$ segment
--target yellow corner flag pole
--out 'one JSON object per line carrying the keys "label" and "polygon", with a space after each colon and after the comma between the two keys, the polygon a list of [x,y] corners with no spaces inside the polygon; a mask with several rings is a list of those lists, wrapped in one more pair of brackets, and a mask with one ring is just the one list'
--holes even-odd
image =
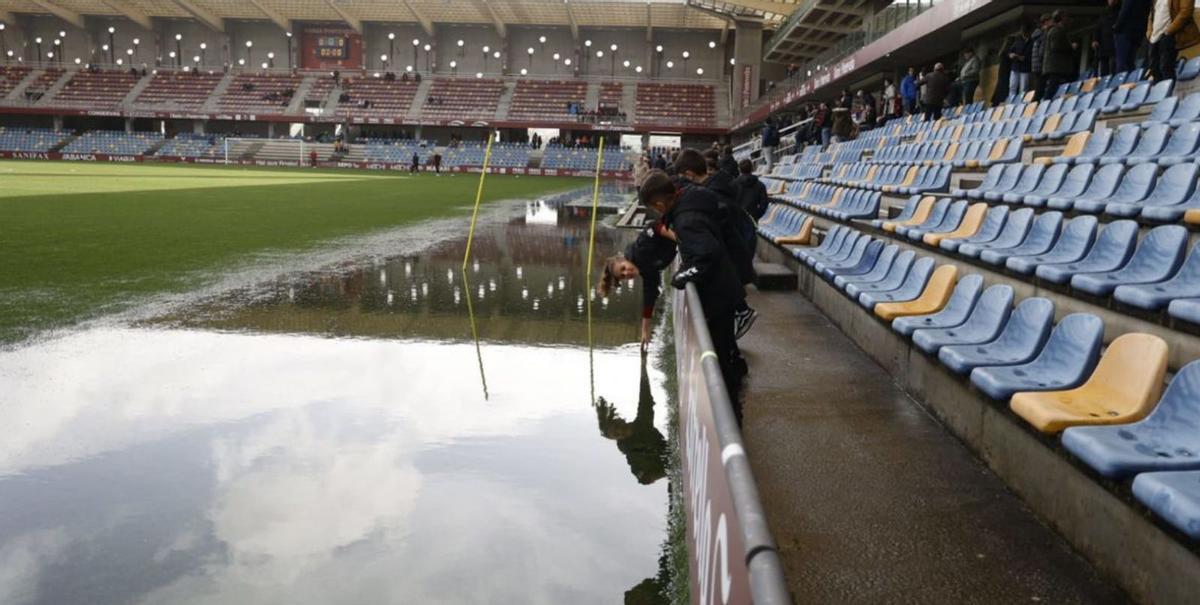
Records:
{"label": "yellow corner flag pole", "polygon": [[471,219],[470,228],[462,266],[462,270],[465,274],[469,260],[479,211],[483,194],[485,181],[490,165],[490,157],[492,149],[492,143],[494,139],[493,133],[490,131],[478,187],[477,194]]}
{"label": "yellow corner flag pole", "polygon": [[589,350],[589,365],[591,388],[591,402],[595,403],[593,351],[594,347],[592,312],[593,266],[598,205],[598,199],[600,188],[601,169],[603,165],[604,148],[605,138],[600,136],[595,173],[588,255],[587,255],[586,278],[585,288],[587,293],[587,327]]}
{"label": "yellow corner flag pole", "polygon": [[481,204],[486,176],[489,170],[492,145],[494,138],[493,133],[490,131],[478,187],[477,194],[471,219],[470,228],[461,270],[470,319],[472,334],[475,345],[485,400],[490,399],[482,360],[480,344],[471,297],[471,289],[468,272],[468,268],[479,209]]}

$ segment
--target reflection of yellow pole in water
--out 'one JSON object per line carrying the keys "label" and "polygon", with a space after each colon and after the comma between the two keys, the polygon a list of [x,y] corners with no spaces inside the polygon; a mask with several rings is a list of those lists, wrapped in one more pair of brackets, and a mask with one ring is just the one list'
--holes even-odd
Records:
{"label": "reflection of yellow pole in water", "polygon": [[594,252],[601,170],[603,164],[604,146],[604,137],[600,136],[596,164],[590,229],[589,248],[587,258],[585,287],[587,294],[587,331],[589,351],[589,376],[591,391],[591,402],[595,403],[594,374],[594,347],[592,309],[593,265]]}
{"label": "reflection of yellow pole in water", "polygon": [[480,343],[473,307],[470,284],[467,269],[470,257],[479,209],[482,200],[486,175],[490,166],[490,158],[494,136],[492,131],[488,130],[488,139],[475,202],[471,219],[470,227],[462,265],[462,272],[472,334],[474,340],[485,400],[489,397],[482,359]]}
{"label": "reflection of yellow pole in water", "polygon": [[479,369],[485,400],[489,399],[488,389],[482,360],[480,344],[473,307],[472,298],[472,290],[465,265],[462,271],[464,286],[464,291],[467,303],[471,328],[476,350]]}
{"label": "reflection of yellow pole in water", "polygon": [[475,201],[462,267],[465,276],[465,274],[470,256],[479,209],[483,195],[485,179],[489,169],[493,137],[493,133],[489,130],[487,144]]}

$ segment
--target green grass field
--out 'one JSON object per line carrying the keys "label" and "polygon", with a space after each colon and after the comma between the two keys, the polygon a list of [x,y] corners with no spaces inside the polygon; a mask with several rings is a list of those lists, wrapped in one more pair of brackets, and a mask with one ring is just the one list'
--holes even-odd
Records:
{"label": "green grass field", "polygon": [[[308,250],[333,239],[374,232],[422,220],[468,213],[478,185],[478,175],[447,176],[387,174],[362,171],[44,162],[0,161],[0,322],[0,343],[17,341],[39,331],[124,309],[149,295],[197,289],[225,269],[253,259],[257,254]],[[587,180],[550,177],[488,176],[485,196],[487,200],[526,198],[587,185]]]}

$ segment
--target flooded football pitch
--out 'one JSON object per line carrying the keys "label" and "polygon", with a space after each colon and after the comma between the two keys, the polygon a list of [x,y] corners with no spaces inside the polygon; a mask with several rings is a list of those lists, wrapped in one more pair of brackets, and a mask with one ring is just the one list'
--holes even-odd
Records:
{"label": "flooded football pitch", "polygon": [[[342,259],[217,291],[144,314],[97,322],[0,351],[0,413],[6,430],[0,444],[0,603],[622,603],[626,592],[658,576],[667,515],[665,455],[667,412],[661,372],[634,345],[641,293],[629,283],[608,299],[594,300],[590,350],[585,273],[590,216],[567,195],[550,200],[511,203],[480,224],[467,270],[461,271],[466,229],[401,254],[361,254],[350,241]],[[629,235],[606,227],[597,234],[597,255],[618,250]],[[390,233],[391,241],[428,237],[426,225]]]}

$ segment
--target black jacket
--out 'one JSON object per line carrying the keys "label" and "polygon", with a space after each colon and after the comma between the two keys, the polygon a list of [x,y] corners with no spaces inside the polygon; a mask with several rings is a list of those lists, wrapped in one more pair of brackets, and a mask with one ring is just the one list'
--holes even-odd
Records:
{"label": "black jacket", "polygon": [[721,155],[719,162],[719,167],[721,171],[727,174],[732,178],[736,179],[739,173],[738,163],[732,155]]}
{"label": "black jacket", "polygon": [[745,299],[746,294],[723,240],[719,198],[705,187],[686,185],[676,205],[664,218],[664,223],[676,233],[682,271],[695,270],[696,275],[694,279],[705,314],[710,318],[723,314],[730,314]]}
{"label": "black jacket", "polygon": [[1133,39],[1140,39],[1145,36],[1153,4],[1150,0],[1123,0],[1112,28],[1114,35],[1118,35]]}
{"label": "black jacket", "polygon": [[738,193],[738,205],[742,211],[748,214],[756,220],[762,219],[768,209],[769,199],[765,186],[754,174],[743,174],[733,181]]}
{"label": "black jacket", "polygon": [[755,273],[753,266],[753,256],[743,236],[747,229],[754,229],[750,216],[740,210],[738,203],[738,191],[731,176],[721,170],[710,175],[701,185],[717,194],[719,206],[719,219],[724,241],[742,284],[754,283]]}
{"label": "black jacket", "polygon": [[1109,58],[1115,56],[1114,26],[1116,11],[1111,9],[1107,9],[1098,16],[1094,39],[1097,44],[1096,53],[1097,57],[1102,58]]}
{"label": "black jacket", "polygon": [[676,246],[675,242],[659,234],[660,222],[643,229],[636,239],[625,249],[625,257],[636,265],[642,279],[643,293],[643,317],[651,317],[661,288],[662,273],[676,258]]}

